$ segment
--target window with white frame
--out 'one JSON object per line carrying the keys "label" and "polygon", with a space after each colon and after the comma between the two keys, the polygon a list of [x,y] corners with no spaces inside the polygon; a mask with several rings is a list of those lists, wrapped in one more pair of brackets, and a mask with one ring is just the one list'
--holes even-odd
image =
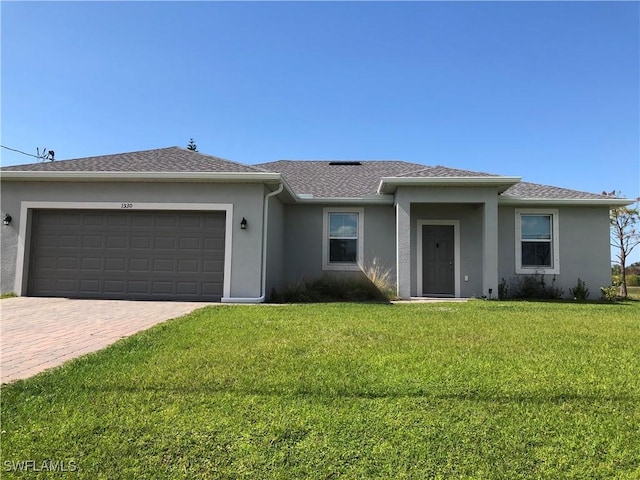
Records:
{"label": "window with white frame", "polygon": [[559,240],[558,229],[559,217],[558,210],[540,209],[516,209],[516,273],[521,274],[535,273],[546,274],[559,274]]}
{"label": "window with white frame", "polygon": [[323,270],[359,270],[359,266],[362,262],[364,213],[362,208],[325,208],[323,212]]}

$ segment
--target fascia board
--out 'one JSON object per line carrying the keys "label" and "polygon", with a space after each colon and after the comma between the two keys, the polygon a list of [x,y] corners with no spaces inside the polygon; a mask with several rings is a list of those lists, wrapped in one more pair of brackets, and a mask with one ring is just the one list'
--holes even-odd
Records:
{"label": "fascia board", "polygon": [[376,196],[358,197],[304,197],[296,196],[295,201],[296,203],[305,204],[330,204],[353,205],[394,205],[394,195],[374,195]]}
{"label": "fascia board", "polygon": [[509,187],[521,182],[521,177],[503,176],[491,176],[489,177],[383,177],[379,184],[377,192],[383,194],[389,194],[395,192],[396,188],[401,186],[480,186]]}
{"label": "fascia board", "polygon": [[598,206],[621,207],[629,205],[634,203],[634,200],[624,199],[610,199],[606,198],[600,199],[563,199],[541,198],[520,198],[516,197],[510,198],[499,197],[498,201],[499,205],[503,205],[516,206],[520,205],[525,206],[542,205],[549,206],[553,205],[564,206]]}
{"label": "fascia board", "polygon": [[60,171],[5,171],[0,173],[0,179],[4,181],[91,181],[96,182],[135,181],[168,182],[236,182],[265,183],[282,183],[282,176],[278,173],[246,172],[110,172]]}

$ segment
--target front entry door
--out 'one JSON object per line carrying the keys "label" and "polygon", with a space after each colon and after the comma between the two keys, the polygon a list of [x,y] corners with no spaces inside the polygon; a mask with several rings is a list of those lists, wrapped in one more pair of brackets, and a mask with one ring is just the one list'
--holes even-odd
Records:
{"label": "front entry door", "polygon": [[433,295],[454,296],[455,292],[454,279],[454,225],[422,225],[422,280],[423,290],[422,295],[428,296]]}

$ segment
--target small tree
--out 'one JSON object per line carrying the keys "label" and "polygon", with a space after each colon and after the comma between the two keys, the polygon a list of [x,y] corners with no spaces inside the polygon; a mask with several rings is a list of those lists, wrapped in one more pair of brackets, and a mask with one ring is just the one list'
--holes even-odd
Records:
{"label": "small tree", "polygon": [[193,138],[191,138],[188,143],[187,148],[188,150],[196,152],[198,151],[197,148],[196,144]]}
{"label": "small tree", "polygon": [[[620,295],[626,298],[628,294],[626,276],[626,263],[630,254],[636,246],[640,244],[640,230],[638,227],[640,220],[638,205],[640,198],[635,199],[635,205],[618,207],[611,208],[610,213],[611,237],[611,245],[616,248],[618,252],[616,255],[620,265],[621,284],[620,285]],[[602,193],[608,196],[614,197],[621,194],[615,190],[609,193],[604,192]]]}

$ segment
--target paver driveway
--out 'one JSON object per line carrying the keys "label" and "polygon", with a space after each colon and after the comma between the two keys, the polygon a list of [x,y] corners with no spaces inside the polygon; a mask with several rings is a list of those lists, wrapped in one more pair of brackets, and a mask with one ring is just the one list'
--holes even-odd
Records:
{"label": "paver driveway", "polygon": [[0,382],[5,383],[31,376],[46,369],[60,365],[66,361],[84,354],[98,350],[120,339],[172,318],[178,317],[208,304],[199,302],[123,301],[117,300],[80,300],[57,298],[18,297],[0,300]]}

